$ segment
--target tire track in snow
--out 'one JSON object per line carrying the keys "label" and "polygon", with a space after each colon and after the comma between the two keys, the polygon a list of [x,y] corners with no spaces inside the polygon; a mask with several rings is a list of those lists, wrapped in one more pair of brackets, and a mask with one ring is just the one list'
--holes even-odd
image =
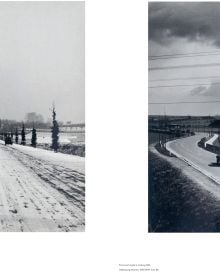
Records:
{"label": "tire track in snow", "polygon": [[[0,231],[80,231],[84,230],[84,211],[82,211],[82,203],[79,204],[75,203],[74,196],[69,199],[55,188],[52,188],[50,184],[41,179],[37,172],[49,173],[48,178],[52,178],[52,173],[53,167],[50,171],[49,163],[46,163],[48,168],[42,170],[45,165],[42,162],[40,166],[38,161],[36,161],[10,147],[0,146]],[[76,185],[75,188],[79,188],[79,194],[83,196],[85,188],[81,187],[80,182],[82,183],[83,175],[73,172],[75,179],[74,184]],[[63,180],[56,179],[58,184]],[[39,164],[40,168],[37,168]]]}
{"label": "tire track in snow", "polygon": [[65,195],[68,200],[72,201],[76,205],[83,211],[85,211],[85,175],[76,171],[53,164],[40,160],[16,150],[17,149],[12,150],[14,156],[24,165],[29,168],[35,173],[43,180],[61,193],[61,194]]}

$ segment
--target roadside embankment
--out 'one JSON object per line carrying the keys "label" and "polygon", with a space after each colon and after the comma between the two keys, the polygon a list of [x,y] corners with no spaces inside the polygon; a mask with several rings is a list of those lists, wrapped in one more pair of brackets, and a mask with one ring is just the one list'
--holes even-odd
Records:
{"label": "roadside embankment", "polygon": [[165,156],[157,151],[153,145],[150,145],[149,150],[149,213],[149,232],[220,232],[220,217],[219,196],[213,195],[210,189],[218,191],[219,187],[207,177],[190,166],[186,163],[177,158]]}

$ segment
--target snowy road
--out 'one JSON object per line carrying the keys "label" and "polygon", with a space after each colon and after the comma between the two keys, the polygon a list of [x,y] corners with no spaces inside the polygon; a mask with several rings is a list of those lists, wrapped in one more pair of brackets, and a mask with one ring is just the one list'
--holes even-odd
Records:
{"label": "snowy road", "polygon": [[63,159],[55,161],[56,155],[49,151],[40,150],[29,147],[22,147],[18,145],[6,146],[0,144],[0,231],[84,231],[85,201],[85,185],[84,164],[84,159],[67,155],[57,154],[57,158]]}
{"label": "snowy road", "polygon": [[216,155],[199,147],[198,146],[197,144],[200,139],[206,135],[203,134],[197,134],[197,135],[189,137],[178,139],[167,143],[167,149],[169,150],[178,157],[182,159],[207,176],[212,179],[219,184],[220,184],[220,167],[215,165],[216,161]]}

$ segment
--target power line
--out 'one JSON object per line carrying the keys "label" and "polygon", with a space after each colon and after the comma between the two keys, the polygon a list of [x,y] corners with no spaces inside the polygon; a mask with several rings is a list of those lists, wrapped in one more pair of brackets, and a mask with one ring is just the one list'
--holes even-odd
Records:
{"label": "power line", "polygon": [[165,85],[151,86],[147,87],[150,88],[163,88],[178,87],[185,87],[200,86],[215,85],[220,85],[220,81],[219,83],[215,83],[209,84],[211,83],[206,84],[208,83],[196,84],[187,84],[183,85],[185,84],[179,85]]}
{"label": "power line", "polygon": [[201,103],[205,104],[214,103],[220,103],[220,100],[216,101],[188,101],[172,102],[150,102],[147,104],[152,105],[159,105],[174,104],[188,104]]}
{"label": "power line", "polygon": [[214,53],[216,54],[212,53],[214,54],[204,54],[190,55],[174,56],[165,57],[149,58],[149,61],[161,60],[168,59],[178,59],[185,58],[198,57],[202,57],[213,56],[220,55],[220,53]]}
{"label": "power line", "polygon": [[203,77],[199,76],[201,77],[192,77],[178,78],[162,79],[149,80],[149,82],[153,82],[164,81],[169,81],[184,80],[190,80],[205,79],[212,79],[219,78],[220,80],[220,76],[209,76]]}
{"label": "power line", "polygon": [[163,59],[177,57],[194,56],[201,56],[216,55],[220,54],[220,51],[208,51],[206,52],[199,52],[183,53],[171,54],[167,54],[157,55],[149,56],[149,60]]}
{"label": "power line", "polygon": [[212,66],[220,66],[220,63],[211,63],[207,64],[201,64],[185,65],[179,65],[173,66],[157,67],[151,67],[150,66],[149,71],[161,70],[174,69],[191,68],[205,67]]}
{"label": "power line", "polygon": [[220,51],[205,51],[201,52],[194,52],[182,53],[166,54],[154,55],[148,57],[152,58],[157,57],[174,56],[186,55],[203,54],[216,53],[220,53]]}

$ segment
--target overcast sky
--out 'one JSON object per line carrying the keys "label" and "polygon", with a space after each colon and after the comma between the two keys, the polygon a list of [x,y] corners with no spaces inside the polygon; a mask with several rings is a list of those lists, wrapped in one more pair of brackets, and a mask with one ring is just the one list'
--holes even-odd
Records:
{"label": "overcast sky", "polygon": [[[202,56],[179,57],[177,58],[170,57],[167,59],[149,60],[149,87],[155,86],[174,85],[193,85],[182,87],[165,87],[149,88],[149,102],[205,101],[220,100],[220,85],[215,84],[220,82],[220,2],[213,3],[191,2],[151,2],[149,5],[149,56],[156,56],[170,54],[176,54],[203,53]],[[220,114],[220,103],[210,104],[193,104],[149,105],[149,114],[161,114],[204,115],[211,115]],[[213,54],[204,54],[204,52],[211,52]],[[193,65],[193,67],[185,67],[189,65]],[[215,56],[213,52],[218,52]],[[219,65],[212,66],[214,63]],[[205,67],[204,64],[210,64]],[[162,67],[166,69],[157,69]],[[165,82],[164,79],[170,79]],[[197,85],[199,84],[208,84],[206,85]]]}
{"label": "overcast sky", "polygon": [[42,114],[46,121],[50,116],[50,110],[53,100],[55,103],[58,120],[65,121],[84,122],[84,103],[85,99],[84,72],[85,72],[84,65],[84,2],[0,2],[0,118],[6,118],[19,120],[23,120],[27,112],[36,112]]}

